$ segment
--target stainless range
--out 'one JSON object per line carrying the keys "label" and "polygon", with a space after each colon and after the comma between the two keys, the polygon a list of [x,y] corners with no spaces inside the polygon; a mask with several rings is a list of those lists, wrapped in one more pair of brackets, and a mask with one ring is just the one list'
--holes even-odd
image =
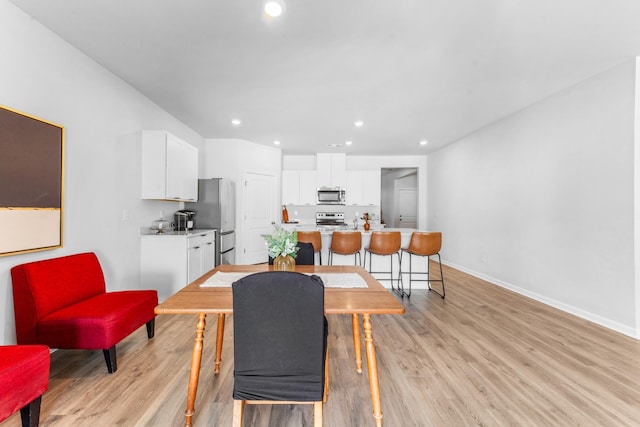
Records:
{"label": "stainless range", "polygon": [[331,229],[347,228],[349,226],[345,223],[344,216],[344,212],[316,212],[316,226],[320,228]]}

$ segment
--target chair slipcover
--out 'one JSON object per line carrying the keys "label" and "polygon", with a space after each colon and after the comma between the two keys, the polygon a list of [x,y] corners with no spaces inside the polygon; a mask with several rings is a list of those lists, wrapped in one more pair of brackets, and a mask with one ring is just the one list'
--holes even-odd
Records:
{"label": "chair slipcover", "polygon": [[298,242],[297,244],[299,248],[296,259],[296,265],[315,265],[314,249],[312,243]]}
{"label": "chair slipcover", "polygon": [[311,243],[313,246],[314,253],[318,253],[319,263],[322,266],[322,237],[320,231],[298,231],[298,242]]}
{"label": "chair slipcover", "polygon": [[324,313],[324,285],[319,277],[293,272],[261,272],[244,277],[233,284],[234,360],[234,384],[233,399],[241,400],[323,401],[324,375],[327,333],[327,325]]}
{"label": "chair slipcover", "polygon": [[[299,249],[298,250],[297,255],[295,259],[296,265],[314,265],[315,262],[313,245],[310,243],[298,242],[297,245]],[[269,265],[273,265],[273,258],[270,256],[268,261]]]}

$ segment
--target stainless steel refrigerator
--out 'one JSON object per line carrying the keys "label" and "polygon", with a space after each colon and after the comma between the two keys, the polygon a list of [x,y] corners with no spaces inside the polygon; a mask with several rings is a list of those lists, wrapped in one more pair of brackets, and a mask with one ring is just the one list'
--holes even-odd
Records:
{"label": "stainless steel refrigerator", "polygon": [[215,265],[235,263],[235,185],[233,181],[224,178],[198,179],[198,201],[185,203],[185,209],[190,209],[196,211],[194,222],[194,229],[217,229],[216,238],[216,244]]}

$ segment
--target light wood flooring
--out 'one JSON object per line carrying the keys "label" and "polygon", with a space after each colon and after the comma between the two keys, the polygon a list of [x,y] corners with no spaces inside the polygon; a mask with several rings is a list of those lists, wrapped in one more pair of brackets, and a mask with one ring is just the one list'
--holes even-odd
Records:
{"label": "light wood flooring", "polygon": [[[404,316],[372,316],[377,352],[384,425],[388,427],[433,426],[640,426],[640,342],[531,300],[450,268],[445,268],[447,300],[424,290],[415,290],[410,300],[404,299],[407,311]],[[108,375],[101,351],[58,351],[53,353],[50,387],[43,397],[41,426],[179,426],[183,424],[189,364],[196,320],[195,316],[162,316],[157,318],[155,339],[147,340],[144,326],[118,345],[118,372]],[[374,426],[366,372],[357,375],[355,368],[349,316],[329,316],[330,338],[330,394],[324,409],[324,426]],[[230,426],[232,414],[232,319],[228,317],[221,373],[216,377],[212,374],[216,319],[210,315],[193,426]],[[312,426],[312,406],[247,406],[245,425],[264,427]],[[17,413],[0,425],[4,427],[20,426]]]}

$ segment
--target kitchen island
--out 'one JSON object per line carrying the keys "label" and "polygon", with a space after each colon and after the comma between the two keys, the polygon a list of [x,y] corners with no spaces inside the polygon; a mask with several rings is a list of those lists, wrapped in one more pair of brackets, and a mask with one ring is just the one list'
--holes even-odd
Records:
{"label": "kitchen island", "polygon": [[[322,239],[322,256],[323,264],[328,264],[332,235],[334,230],[345,231],[354,231],[353,227],[317,227],[313,224],[285,224],[282,226],[289,230],[306,231],[320,231]],[[364,256],[365,250],[369,245],[372,232],[377,231],[399,231],[401,234],[401,248],[408,248],[412,232],[420,230],[408,228],[384,228],[379,226],[366,231],[360,226],[357,231],[361,231],[362,239],[362,247],[360,253],[364,268],[369,272],[369,256],[367,256],[366,265]],[[371,266],[371,271],[388,271],[390,260],[388,256],[373,256]],[[344,255],[333,254],[333,265],[354,265],[354,255]],[[419,257],[412,257],[412,268],[413,272],[426,272],[426,260]],[[393,266],[394,278],[397,278],[399,270],[398,257],[393,256]],[[415,288],[426,288],[426,282],[413,283]],[[382,280],[382,284],[387,288],[391,288],[391,283],[387,280]],[[382,275],[374,274],[379,280],[389,275]],[[403,262],[408,262],[409,258],[405,256]],[[408,265],[405,265],[403,270],[408,271]],[[407,275],[404,279],[408,279]]]}

